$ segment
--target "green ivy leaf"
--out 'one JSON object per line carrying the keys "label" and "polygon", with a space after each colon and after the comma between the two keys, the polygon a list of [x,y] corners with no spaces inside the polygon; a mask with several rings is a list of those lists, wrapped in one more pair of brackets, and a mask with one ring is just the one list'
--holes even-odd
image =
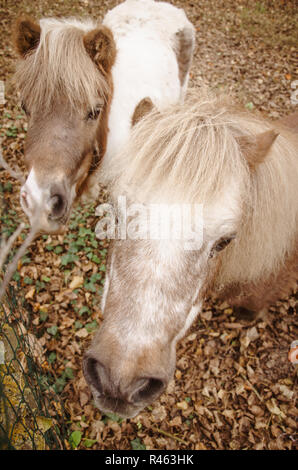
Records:
{"label": "green ivy leaf", "polygon": [[131,446],[133,450],[146,450],[146,446],[143,444],[139,438],[137,438],[132,441],[131,442]]}
{"label": "green ivy leaf", "polygon": [[40,319],[42,322],[46,321],[47,317],[48,319],[48,314],[46,312],[42,311],[40,311]]}
{"label": "green ivy leaf", "polygon": [[97,441],[98,440],[88,439],[84,439],[83,444],[86,448],[91,448]]}
{"label": "green ivy leaf", "polygon": [[52,326],[48,328],[47,327],[47,332],[52,335],[54,336],[56,335],[58,331],[58,326],[56,325],[54,325]]}
{"label": "green ivy leaf", "polygon": [[106,423],[107,420],[109,419],[113,421],[118,422],[120,424],[123,420],[124,419],[120,417],[120,416],[115,413],[110,412],[106,412],[105,414],[105,418],[102,420]]}
{"label": "green ivy leaf", "polygon": [[95,287],[94,283],[90,282],[88,282],[84,284],[84,288],[88,291],[95,293],[96,293],[96,285]]}
{"label": "green ivy leaf", "polygon": [[90,313],[90,309],[86,306],[83,306],[79,311],[78,313],[80,317],[81,316],[85,313]]}
{"label": "green ivy leaf", "polygon": [[79,321],[77,320],[74,325],[75,329],[77,330],[82,328],[83,326],[83,324]]}
{"label": "green ivy leaf", "polygon": [[73,369],[69,367],[66,367],[65,370],[65,376],[69,379],[73,379],[74,377]]}
{"label": "green ivy leaf", "polygon": [[85,327],[88,332],[89,333],[90,333],[95,330],[98,326],[98,324],[96,320],[93,320],[95,321],[86,324]]}
{"label": "green ivy leaf", "polygon": [[72,448],[77,448],[80,443],[82,438],[82,434],[81,431],[73,431],[70,436],[69,438],[69,442]]}
{"label": "green ivy leaf", "polygon": [[54,352],[52,352],[49,354],[48,361],[50,364],[54,362],[56,359],[56,353]]}
{"label": "green ivy leaf", "polygon": [[61,265],[63,266],[67,266],[69,264],[79,260],[79,258],[78,256],[71,253],[69,253],[61,257]]}

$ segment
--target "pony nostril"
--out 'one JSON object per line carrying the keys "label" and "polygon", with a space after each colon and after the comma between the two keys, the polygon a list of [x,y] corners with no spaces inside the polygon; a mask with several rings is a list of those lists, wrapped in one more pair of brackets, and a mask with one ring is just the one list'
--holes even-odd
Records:
{"label": "pony nostril", "polygon": [[59,194],[55,194],[50,198],[49,205],[50,209],[50,213],[49,217],[52,219],[57,219],[61,218],[65,214],[66,206],[66,202],[63,196]]}
{"label": "pony nostril", "polygon": [[94,358],[89,356],[85,356],[83,360],[83,370],[84,376],[89,386],[91,386],[96,390],[99,395],[103,395],[103,390],[101,377],[104,372],[104,368],[101,363]]}
{"label": "pony nostril", "polygon": [[164,389],[165,389],[166,385],[165,381],[164,381],[159,378],[150,377],[152,378],[146,378],[138,380],[134,385],[134,390],[129,400],[135,403],[139,402],[143,402],[156,397],[161,394]]}

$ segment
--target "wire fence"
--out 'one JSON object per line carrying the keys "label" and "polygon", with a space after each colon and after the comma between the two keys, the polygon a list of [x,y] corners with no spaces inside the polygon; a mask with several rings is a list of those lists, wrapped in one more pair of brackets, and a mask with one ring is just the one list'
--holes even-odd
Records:
{"label": "wire fence", "polygon": [[54,384],[56,379],[46,366],[47,362],[43,360],[43,351],[30,319],[30,306],[18,297],[18,292],[11,288],[9,295],[0,305],[0,450],[10,449],[27,450],[66,449],[65,445],[67,434],[67,415],[60,397],[55,390]]}

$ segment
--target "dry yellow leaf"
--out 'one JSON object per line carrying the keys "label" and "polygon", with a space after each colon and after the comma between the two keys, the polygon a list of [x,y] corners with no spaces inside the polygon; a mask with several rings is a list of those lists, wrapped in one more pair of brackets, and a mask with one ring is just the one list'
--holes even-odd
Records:
{"label": "dry yellow leaf", "polygon": [[31,287],[27,293],[26,292],[25,298],[28,299],[33,299],[35,292],[35,287]]}
{"label": "dry yellow leaf", "polygon": [[40,430],[44,433],[48,430],[50,429],[53,424],[53,420],[50,418],[49,418],[42,416],[37,416],[36,419],[39,429]]}
{"label": "dry yellow leaf", "polygon": [[88,335],[88,330],[87,332],[86,328],[82,328],[76,332],[75,335],[77,337],[82,338],[86,338]]}
{"label": "dry yellow leaf", "polygon": [[180,410],[186,411],[188,407],[188,403],[186,401],[182,401],[177,403],[177,408],[182,409]]}
{"label": "dry yellow leaf", "polygon": [[82,286],[84,281],[84,278],[81,276],[74,276],[70,284],[69,283],[69,288],[73,290]]}

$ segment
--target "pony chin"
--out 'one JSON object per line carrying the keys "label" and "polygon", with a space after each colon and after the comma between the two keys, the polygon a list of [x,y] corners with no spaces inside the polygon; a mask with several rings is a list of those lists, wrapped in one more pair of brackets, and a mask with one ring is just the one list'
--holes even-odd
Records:
{"label": "pony chin", "polygon": [[[127,419],[136,417],[146,406],[150,404],[150,403],[138,406],[138,407],[131,405],[119,404],[119,400],[107,399],[106,398],[102,399],[98,396],[98,392],[92,387],[90,387],[94,400],[95,404],[102,413],[115,413],[122,418]],[[117,403],[117,408],[114,406],[108,406],[109,401],[112,405],[113,401],[116,406]]]}

